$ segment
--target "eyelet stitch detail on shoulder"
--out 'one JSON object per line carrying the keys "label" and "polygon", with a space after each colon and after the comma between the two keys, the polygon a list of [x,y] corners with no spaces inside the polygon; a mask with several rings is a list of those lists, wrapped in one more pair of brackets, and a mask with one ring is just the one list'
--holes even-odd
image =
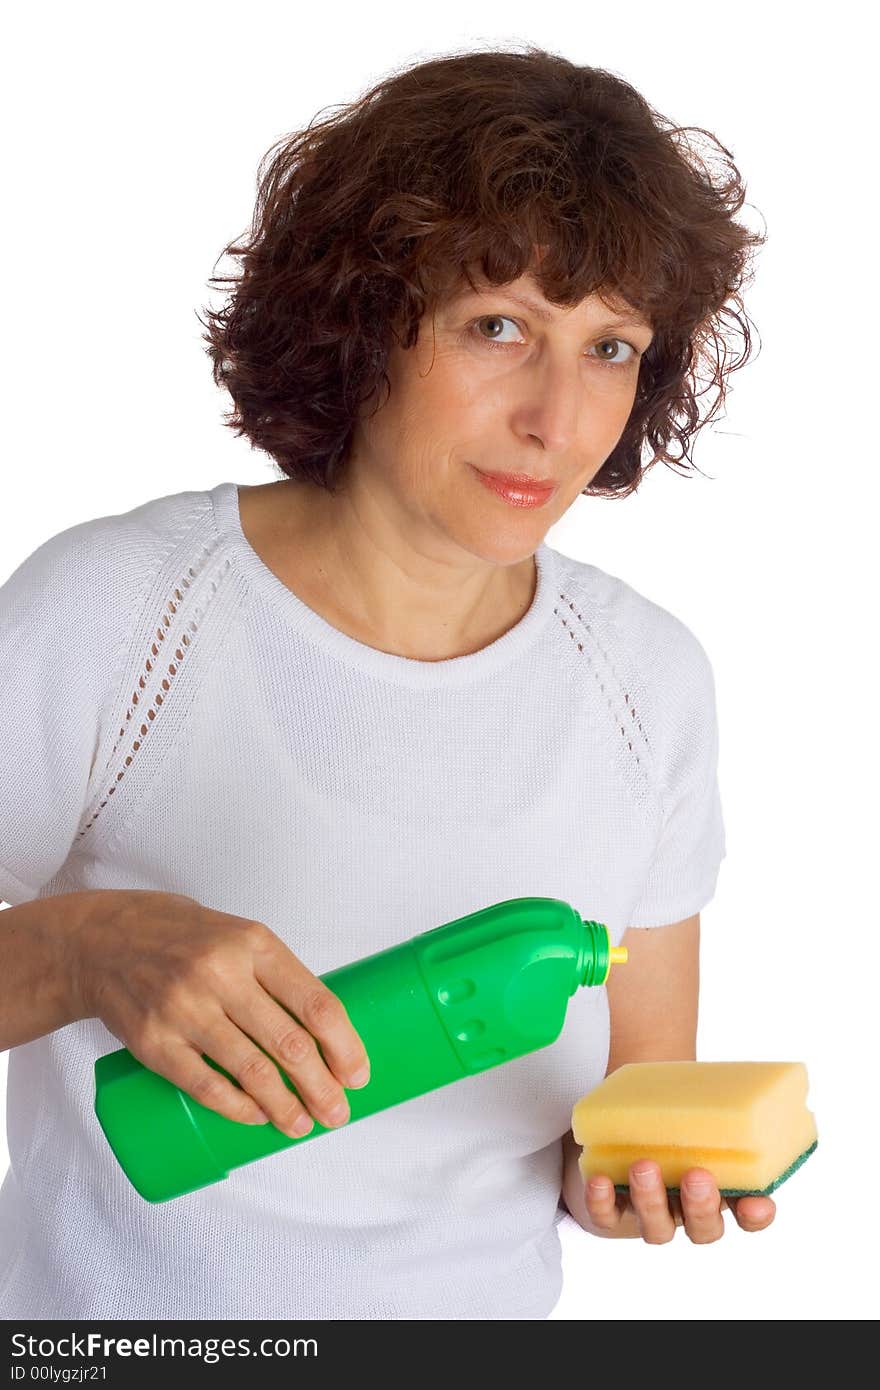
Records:
{"label": "eyelet stitch detail on shoulder", "polygon": [[598,684],[622,737],[635,758],[637,764],[641,765],[639,754],[633,747],[633,739],[643,741],[650,757],[652,753],[650,742],[624,684],[620,679],[608,654],[601,645],[592,628],[578,609],[576,603],[567,597],[565,593],[560,593],[559,597],[591,636],[619,685],[628,709],[629,721],[635,721],[635,728],[627,729],[627,717],[619,714],[610,695],[606,693],[605,686],[586,646],[580,641],[574,627],[557,607],[553,610],[571,639],[590,664],[594,678]]}
{"label": "eyelet stitch detail on shoulder", "polygon": [[160,624],[155,630],[155,636],[131,697],[129,706],[110,755],[110,762],[114,760],[136,713],[140,713],[143,719],[111,784],[76,836],[77,843],[89,831],[123,779],[136,754],[143,745],[185,659],[193,636],[197,631],[207,603],[216,591],[231,563],[228,556],[214,579],[204,602],[196,607],[193,616],[182,623],[183,630],[174,647],[173,660],[169,661],[147,708],[143,709],[143,700],[154,665],[152,658],[158,657],[187,590],[203,571],[217,547],[215,542],[204,546],[197,567],[190,566],[173,590],[173,596],[166,601]]}

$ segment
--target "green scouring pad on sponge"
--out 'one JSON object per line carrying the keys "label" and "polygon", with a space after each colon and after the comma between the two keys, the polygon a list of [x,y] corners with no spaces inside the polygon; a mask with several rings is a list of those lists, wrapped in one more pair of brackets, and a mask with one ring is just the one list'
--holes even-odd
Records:
{"label": "green scouring pad on sponge", "polygon": [[816,1149],[818,1140],[815,1119],[806,1106],[808,1078],[803,1062],[681,1062],[625,1063],[573,1106],[572,1135],[582,1149],[578,1164],[584,1180],[600,1174],[610,1178],[618,1192],[628,1192],[629,1166],[640,1158],[657,1161],[668,1191],[678,1194],[682,1175],[692,1167],[704,1168],[712,1173],[723,1196],[768,1195],[786,1181]]}

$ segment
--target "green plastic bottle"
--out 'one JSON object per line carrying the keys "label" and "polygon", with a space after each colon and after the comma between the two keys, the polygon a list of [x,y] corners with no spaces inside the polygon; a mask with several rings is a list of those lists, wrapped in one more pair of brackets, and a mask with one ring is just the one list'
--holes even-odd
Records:
{"label": "green plastic bottle", "polygon": [[[547,897],[522,897],[500,902],[322,975],[321,980],[341,999],[370,1059],[371,1079],[365,1087],[347,1092],[351,1112],[348,1124],[467,1076],[479,1073],[553,1043],[562,1031],[568,1000],[580,986],[604,985],[612,963],[626,961],[626,950],[611,947],[606,925],[582,918],[567,902]],[[95,1112],[114,1155],[137,1192],[149,1202],[161,1202],[225,1179],[232,1169],[333,1131],[318,1123],[302,1138],[291,1138],[271,1124],[252,1125],[231,1120],[202,1105],[123,1048],[95,1060]],[[271,1058],[289,1089],[297,1093],[289,1075]],[[238,1085],[223,1068],[205,1056],[205,1061]]]}

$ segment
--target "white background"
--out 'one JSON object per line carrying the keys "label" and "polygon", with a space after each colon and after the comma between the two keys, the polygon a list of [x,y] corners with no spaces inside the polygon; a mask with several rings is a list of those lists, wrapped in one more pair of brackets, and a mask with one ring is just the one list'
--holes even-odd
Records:
{"label": "white background", "polygon": [[0,495],[0,582],[47,537],[87,518],[123,512],[150,498],[230,480],[252,484],[280,476],[271,461],[220,423],[230,399],[214,388],[195,310],[221,302],[207,284],[224,245],[250,225],[258,161],[271,144],[329,106],[351,100],[391,69],[455,50],[533,43],[623,76],[672,122],[709,129],[731,152],[747,184],[746,222],[769,233],[746,302],[758,355],[732,378],[726,413],[698,436],[694,458],[702,473],[685,480],[658,463],[635,496],[619,503],[580,498],[546,537],[550,545],[618,575],[687,622],[706,647],[715,672],[721,733],[720,778],[728,845],[715,900],[703,912],[701,1059],[804,1060],[821,1141],[811,1160],[777,1193],[778,1219],[765,1233],[743,1234],[728,1215],[725,1238],[710,1246],[601,1240],[564,1226],[565,1291],[553,1317],[572,1319],[863,1319],[876,1317],[873,1185],[865,1175],[877,1151],[877,723],[875,694],[877,512],[876,381],[878,313],[873,205],[877,131],[868,7],[783,5],[445,3],[441,6],[326,6],[310,20],[300,5],[253,3],[31,6],[15,11],[3,98],[6,201],[3,303],[4,454]]}

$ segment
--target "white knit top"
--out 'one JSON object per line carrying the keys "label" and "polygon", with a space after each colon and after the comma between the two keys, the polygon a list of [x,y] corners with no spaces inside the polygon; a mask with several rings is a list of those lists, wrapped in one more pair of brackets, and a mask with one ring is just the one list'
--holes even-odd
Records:
{"label": "white knit top", "polygon": [[[10,904],[86,889],[135,888],[184,893],[212,908],[263,922],[317,975],[488,905],[519,896],[554,896],[607,925],[616,944],[628,925],[659,926],[697,914],[712,898],[725,845],[717,775],[718,740],[713,672],[704,649],[687,625],[618,578],[540,544],[535,600],[517,625],[476,653],[430,663],[381,652],[340,632],[293,594],[262,561],[243,535],[235,483],[152,499],[128,512],[79,523],[42,543],[0,587],[0,899]],[[0,1192],[0,1317],[8,1319],[546,1319],[561,1295],[562,1143],[574,1103],[604,1077],[608,1046],[607,992],[594,986],[571,996],[561,1037],[552,1045],[234,1170],[226,1180],[161,1204],[142,1200],[117,1164],[94,1114],[94,1060],[122,1044],[98,1019],[83,1020],[10,1050],[7,1081],[9,1170]]]}

